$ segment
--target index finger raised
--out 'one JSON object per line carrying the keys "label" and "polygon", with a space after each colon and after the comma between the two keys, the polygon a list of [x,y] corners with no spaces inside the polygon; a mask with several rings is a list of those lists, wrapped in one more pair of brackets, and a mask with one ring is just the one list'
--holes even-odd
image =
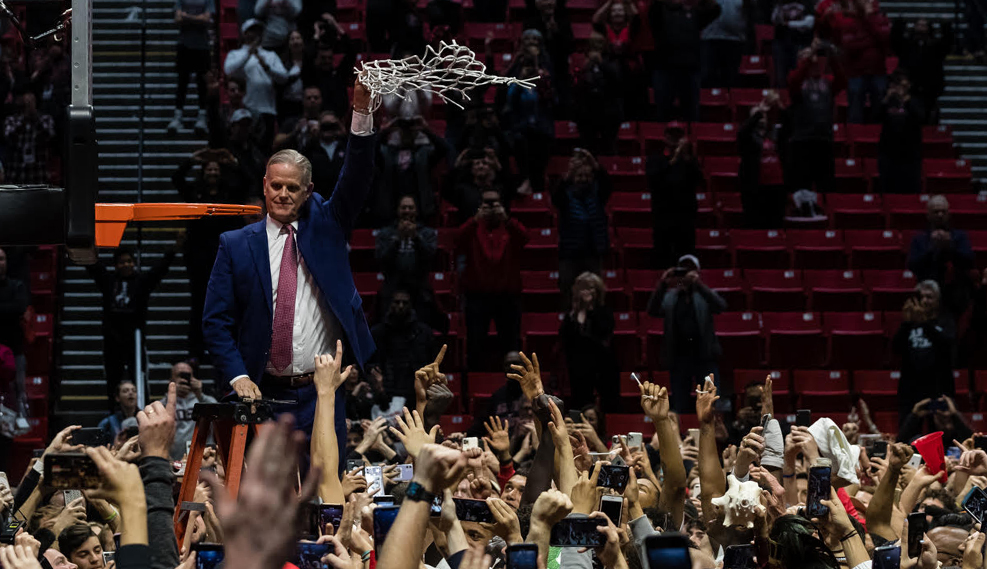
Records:
{"label": "index finger raised", "polygon": [[439,352],[434,361],[434,365],[438,366],[441,364],[445,356],[447,349],[447,345],[443,343],[443,345]]}

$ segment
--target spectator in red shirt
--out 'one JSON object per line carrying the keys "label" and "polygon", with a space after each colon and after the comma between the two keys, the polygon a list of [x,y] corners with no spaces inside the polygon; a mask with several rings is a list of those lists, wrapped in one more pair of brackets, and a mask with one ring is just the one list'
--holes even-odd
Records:
{"label": "spectator in red shirt", "polygon": [[883,99],[887,86],[886,57],[889,50],[890,24],[887,18],[881,11],[877,0],[824,0],[816,7],[821,16],[819,33],[830,38],[842,51],[842,59],[848,81],[848,122],[859,124],[864,122],[865,97],[869,97],[872,108],[876,108]]}
{"label": "spectator in red shirt", "polygon": [[[483,367],[484,353],[498,355],[490,361],[496,361],[505,353],[518,349],[521,317],[520,300],[521,287],[520,258],[523,249],[529,239],[525,227],[515,219],[509,218],[501,200],[501,193],[495,189],[488,189],[482,193],[482,202],[475,216],[460,227],[457,242],[457,254],[461,260],[462,289],[465,295],[465,315],[467,330],[467,369],[479,370]],[[500,346],[498,351],[488,350],[488,330],[491,319],[495,322]]]}

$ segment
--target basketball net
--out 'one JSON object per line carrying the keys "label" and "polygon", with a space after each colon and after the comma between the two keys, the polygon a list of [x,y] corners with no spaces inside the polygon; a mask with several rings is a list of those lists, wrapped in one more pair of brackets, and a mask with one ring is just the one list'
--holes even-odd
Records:
{"label": "basketball net", "polygon": [[371,93],[371,112],[379,109],[384,95],[394,95],[404,98],[407,93],[418,90],[431,93],[462,109],[462,105],[449,95],[459,94],[466,100],[470,100],[467,90],[486,85],[518,85],[527,89],[535,88],[534,80],[491,75],[486,72],[486,67],[468,47],[441,41],[438,50],[428,45],[424,57],[412,56],[400,60],[392,59],[363,62],[357,78]]}

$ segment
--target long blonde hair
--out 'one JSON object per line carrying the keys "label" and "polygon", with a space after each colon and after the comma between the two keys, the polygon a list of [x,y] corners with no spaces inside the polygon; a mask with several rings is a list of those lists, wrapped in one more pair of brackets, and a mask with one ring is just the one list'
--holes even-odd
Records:
{"label": "long blonde hair", "polygon": [[579,275],[574,282],[572,289],[574,300],[578,295],[579,291],[583,289],[592,289],[595,293],[595,306],[604,306],[606,293],[606,286],[602,278],[595,273],[587,271]]}

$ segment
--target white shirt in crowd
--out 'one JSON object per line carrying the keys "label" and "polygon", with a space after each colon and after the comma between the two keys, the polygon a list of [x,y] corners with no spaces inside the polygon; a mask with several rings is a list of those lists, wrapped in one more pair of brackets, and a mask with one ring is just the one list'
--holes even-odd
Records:
{"label": "white shirt in crowd", "polygon": [[[247,109],[256,114],[277,114],[275,84],[283,84],[289,79],[289,75],[279,57],[273,52],[260,47],[256,47],[256,53],[250,53],[251,47],[246,45],[229,52],[224,63],[224,71],[226,75],[243,77],[246,82],[246,92],[244,98],[244,105]],[[269,74],[260,63],[261,58],[271,70]]]}

